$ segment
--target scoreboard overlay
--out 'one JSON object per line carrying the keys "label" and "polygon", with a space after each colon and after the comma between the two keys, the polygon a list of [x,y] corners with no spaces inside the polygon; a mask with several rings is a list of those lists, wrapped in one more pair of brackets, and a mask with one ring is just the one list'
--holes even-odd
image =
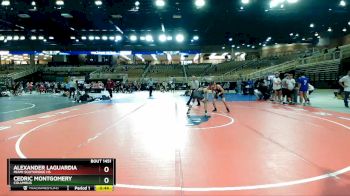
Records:
{"label": "scoreboard overlay", "polygon": [[8,159],[7,162],[7,183],[11,191],[88,191],[112,191],[116,182],[116,160],[112,158],[93,158],[89,159]]}

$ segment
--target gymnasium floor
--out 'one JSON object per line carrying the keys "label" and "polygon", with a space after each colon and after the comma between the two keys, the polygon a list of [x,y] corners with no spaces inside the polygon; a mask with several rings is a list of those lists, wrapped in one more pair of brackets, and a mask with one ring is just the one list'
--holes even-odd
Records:
{"label": "gymnasium floor", "polygon": [[[218,104],[219,113],[211,113],[211,117],[204,119],[202,108],[195,107],[190,118],[186,116],[186,102],[189,97],[183,97],[178,94],[155,92],[154,97],[150,100],[146,92],[130,94],[117,94],[115,100],[84,104],[75,104],[65,98],[48,95],[34,95],[12,98],[0,98],[0,147],[1,151],[0,162],[0,195],[20,195],[24,192],[9,192],[6,183],[6,158],[97,158],[105,157],[117,159],[117,185],[113,193],[99,193],[101,195],[252,195],[350,195],[350,113],[333,111],[301,106],[288,106],[255,101],[250,97],[246,98],[230,96],[231,114],[226,113],[222,104]],[[98,193],[84,192],[53,192],[52,195],[90,195]],[[48,192],[26,192],[25,195],[48,195]]]}

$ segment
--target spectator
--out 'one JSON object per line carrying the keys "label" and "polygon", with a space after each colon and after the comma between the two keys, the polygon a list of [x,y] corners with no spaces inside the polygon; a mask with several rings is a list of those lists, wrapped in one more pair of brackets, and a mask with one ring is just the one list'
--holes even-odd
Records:
{"label": "spectator", "polygon": [[274,101],[277,102],[281,102],[282,100],[281,101],[282,93],[282,86],[281,84],[282,82],[280,78],[280,74],[276,72],[275,77],[273,80],[273,89],[275,96]]}
{"label": "spectator", "polygon": [[115,86],[114,82],[110,79],[108,79],[107,82],[106,86],[106,90],[109,92],[110,98],[113,98],[113,90]]}
{"label": "spectator", "polygon": [[298,84],[300,96],[300,103],[304,105],[306,105],[308,99],[307,96],[308,89],[309,83],[310,80],[303,74],[302,75],[299,79],[298,77]]}

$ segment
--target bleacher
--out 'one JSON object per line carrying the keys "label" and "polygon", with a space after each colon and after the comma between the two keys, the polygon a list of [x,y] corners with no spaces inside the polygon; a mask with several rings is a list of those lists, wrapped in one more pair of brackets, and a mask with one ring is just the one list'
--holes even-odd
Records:
{"label": "bleacher", "polygon": [[204,64],[193,64],[185,65],[187,76],[195,75],[199,76],[197,75],[202,75],[205,71],[207,69],[212,65],[210,64],[202,63]]}
{"label": "bleacher", "polygon": [[10,64],[6,64],[4,65],[0,65],[0,73],[1,75],[10,74],[30,68],[30,65],[18,65]]}
{"label": "bleacher", "polygon": [[41,66],[42,65],[37,65],[33,66],[29,65],[1,65],[0,77],[4,77],[11,78],[14,80],[21,78],[34,73],[38,71]]}
{"label": "bleacher", "polygon": [[338,61],[331,60],[329,61],[319,62],[309,66],[301,68],[297,68],[296,71],[300,73],[301,72],[308,76],[313,81],[325,81],[336,80],[338,79],[339,63]]}
{"label": "bleacher", "polygon": [[[249,73],[245,73],[243,76],[244,79],[257,79],[276,72],[286,72],[294,70],[295,71],[305,72],[308,75],[315,81],[319,81],[334,80],[336,79],[341,59],[350,57],[350,45],[340,46],[340,51],[335,51],[335,49],[330,49],[328,53],[316,53],[311,56],[304,58],[299,58],[292,61],[287,62],[273,66],[268,67],[260,70],[253,71]],[[230,77],[230,79],[237,79],[237,75]]]}
{"label": "bleacher", "polygon": [[169,65],[157,64],[159,65],[151,65],[146,75],[146,77],[154,77],[152,78],[161,77],[183,77],[184,75],[183,69],[182,65],[177,64]]}
{"label": "bleacher", "polygon": [[42,68],[42,72],[46,74],[77,74],[90,73],[94,71],[95,71],[101,67],[103,67],[103,65],[99,66],[91,65],[80,66],[72,65],[69,66],[65,65],[66,66],[58,67],[44,67]]}
{"label": "bleacher", "polygon": [[119,65],[113,68],[112,67],[112,72],[122,74],[127,74],[129,78],[140,78],[143,73],[145,69],[145,65]]}

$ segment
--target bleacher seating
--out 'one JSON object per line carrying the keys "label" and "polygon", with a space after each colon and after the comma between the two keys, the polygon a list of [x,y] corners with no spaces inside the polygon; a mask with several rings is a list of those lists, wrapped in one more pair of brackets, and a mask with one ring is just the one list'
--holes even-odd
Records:
{"label": "bleacher seating", "polygon": [[151,66],[146,75],[146,77],[183,77],[184,75],[183,69],[182,65],[176,64],[172,64],[174,65],[151,65]]}
{"label": "bleacher seating", "polygon": [[190,65],[185,65],[187,75],[189,76],[194,75],[202,75],[205,71],[207,69],[212,65],[210,64],[188,64]]}
{"label": "bleacher seating", "polygon": [[339,63],[338,61],[330,60],[332,61],[327,61],[321,62],[305,67],[301,68],[297,68],[296,71],[299,72],[305,73],[305,75],[309,76],[314,81],[320,81],[320,80],[324,81],[333,80],[337,80],[337,77],[339,69]]}
{"label": "bleacher seating", "polygon": [[145,69],[145,65],[119,65],[114,68],[112,68],[112,72],[117,73],[123,74],[127,74],[129,78],[140,78],[143,73]]}

